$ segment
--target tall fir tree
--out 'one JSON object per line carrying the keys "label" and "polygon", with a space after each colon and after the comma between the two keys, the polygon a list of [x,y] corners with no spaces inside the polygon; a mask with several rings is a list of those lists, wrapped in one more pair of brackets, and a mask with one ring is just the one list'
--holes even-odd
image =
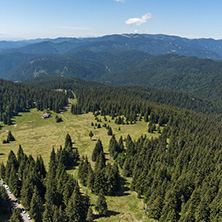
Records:
{"label": "tall fir tree", "polygon": [[36,222],[42,222],[42,214],[44,210],[43,203],[42,199],[38,191],[37,186],[36,188],[35,186],[34,191],[30,205],[30,215],[35,221]]}
{"label": "tall fir tree", "polygon": [[15,208],[13,211],[13,212],[10,218],[10,222],[23,222],[22,215],[21,217],[20,212],[18,208]]}
{"label": "tall fir tree", "polygon": [[103,152],[103,147],[102,143],[100,139],[98,139],[98,140],[93,151],[92,156],[92,161],[94,161],[95,162],[100,153]]}
{"label": "tall fir tree", "polygon": [[101,190],[100,190],[98,198],[96,202],[95,208],[96,210],[99,214],[99,215],[103,216],[106,215],[108,209],[105,196],[104,197],[104,192]]}

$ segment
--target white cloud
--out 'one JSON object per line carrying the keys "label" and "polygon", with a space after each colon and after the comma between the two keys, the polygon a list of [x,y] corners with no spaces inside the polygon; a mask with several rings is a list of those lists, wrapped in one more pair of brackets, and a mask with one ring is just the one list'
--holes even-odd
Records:
{"label": "white cloud", "polygon": [[140,18],[131,18],[125,21],[126,24],[130,25],[134,25],[139,26],[147,22],[147,20],[151,19],[152,18],[152,14],[151,13],[147,13]]}
{"label": "white cloud", "polygon": [[120,2],[124,3],[126,1],[124,0],[115,0],[116,2]]}

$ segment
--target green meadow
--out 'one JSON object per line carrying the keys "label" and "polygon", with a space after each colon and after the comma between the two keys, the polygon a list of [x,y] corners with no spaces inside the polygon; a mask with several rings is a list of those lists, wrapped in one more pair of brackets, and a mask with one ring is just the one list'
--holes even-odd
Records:
{"label": "green meadow", "polygon": [[[92,113],[77,115],[73,115],[68,111],[62,114],[58,114],[51,112],[51,117],[43,120],[40,116],[45,113],[35,110],[37,109],[33,109],[29,112],[21,113],[13,119],[13,125],[9,126],[3,126],[0,130],[0,161],[6,163],[9,151],[12,150],[16,153],[20,144],[27,155],[31,154],[35,159],[38,155],[42,156],[47,166],[52,148],[58,149],[59,147],[64,145],[66,134],[69,133],[72,139],[74,147],[78,148],[80,156],[87,155],[89,160],[91,160],[91,154],[99,137],[101,139],[107,159],[109,159],[108,151],[109,141],[111,137],[107,135],[107,131],[106,127],[98,128],[95,126],[91,126],[91,122],[99,124]],[[137,194],[129,190],[130,179],[126,179],[123,183],[122,189],[117,194],[117,196],[107,197],[107,202],[109,211],[107,216],[103,218],[98,218],[94,221],[122,221],[143,221],[147,222],[151,221],[144,216],[142,200],[137,198]],[[107,115],[107,121],[104,121],[104,117],[99,116],[97,117],[103,121],[99,123],[102,127],[105,123],[111,127],[117,139],[122,135],[125,139],[129,133],[134,141],[142,135],[147,135],[147,137],[158,137],[159,133],[153,133],[151,134],[147,132],[148,128],[146,123],[142,120],[137,122],[136,124],[122,125],[118,125]],[[17,140],[8,144],[2,144],[3,139],[6,139],[9,129]],[[90,193],[84,186],[82,190],[88,193],[91,198],[91,203],[94,204],[98,196]],[[62,118],[64,122],[56,123],[55,116],[57,115]],[[76,177],[77,175],[77,169],[70,170],[68,171]],[[89,131],[92,131],[94,135],[91,140],[89,136]]]}

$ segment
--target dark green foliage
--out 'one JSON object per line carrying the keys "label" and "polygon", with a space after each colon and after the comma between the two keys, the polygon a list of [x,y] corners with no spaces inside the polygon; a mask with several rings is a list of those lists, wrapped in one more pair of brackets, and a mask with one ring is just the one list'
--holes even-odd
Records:
{"label": "dark green foliage", "polygon": [[11,149],[10,152],[8,156],[7,164],[6,165],[5,178],[5,182],[8,183],[9,183],[10,175],[12,169],[17,170],[18,168],[18,164],[17,159],[13,151]]}
{"label": "dark green foliage", "polygon": [[82,112],[81,105],[80,107],[77,103],[77,105],[72,105],[71,108],[71,113],[75,115],[81,114]]}
{"label": "dark green foliage", "polygon": [[97,194],[99,194],[100,190],[103,190],[103,192],[106,191],[106,182],[105,169],[101,169],[103,170],[99,170],[95,171],[94,176],[95,177],[94,182],[94,187],[93,191]]}
{"label": "dark green foliage", "polygon": [[23,222],[22,215],[21,217],[20,212],[18,208],[15,208],[13,211],[13,212],[10,218],[10,222]]}
{"label": "dark green foliage", "polygon": [[86,221],[89,222],[93,222],[94,218],[93,212],[91,207],[88,208],[88,209]]}
{"label": "dark green foliage", "polygon": [[102,143],[100,139],[98,139],[98,140],[93,151],[92,156],[92,161],[94,161],[94,163],[101,152],[103,153],[103,148]]}
{"label": "dark green foliage", "polygon": [[114,135],[113,135],[111,139],[110,138],[109,147],[109,152],[111,156],[113,156],[114,159],[116,159],[119,153],[123,152],[124,149],[122,137],[120,137],[120,139],[119,144],[117,141]]}
{"label": "dark green foliage", "polygon": [[72,196],[71,196],[67,206],[66,209],[66,214],[69,219],[69,221],[74,221],[78,222],[85,221],[87,212],[85,215],[84,209],[86,206],[88,211],[88,207],[85,205],[84,207],[83,197],[80,192],[78,187],[76,187],[73,192]]}
{"label": "dark green foliage", "polygon": [[90,139],[92,139],[93,135],[94,135],[91,130],[89,134]]}
{"label": "dark green foliage", "polygon": [[108,166],[107,164],[106,171],[106,190],[105,190],[107,195],[114,195],[116,191],[118,191],[120,188],[120,178],[118,166],[115,162],[114,165],[111,166],[110,163]]}
{"label": "dark green foliage", "polygon": [[[89,204],[89,196],[80,194],[78,183],[73,177],[66,172],[66,167],[71,165],[64,165],[64,157],[66,161],[66,155],[71,156],[77,152],[72,150],[72,141],[70,135],[66,135],[65,149],[60,148],[56,153],[53,147],[50,157],[48,173],[46,173],[45,167],[41,156],[34,160],[32,156],[27,157],[21,146],[19,146],[17,158],[14,153],[10,151],[6,167],[2,163],[1,168],[1,175],[7,175],[9,187],[13,194],[17,196],[21,195],[20,199],[25,209],[30,211],[31,216],[35,221],[54,222],[52,221],[67,222],[73,220],[73,218],[79,218],[75,221],[85,221],[87,215]],[[88,163],[86,158],[86,165],[85,182],[88,181]],[[6,201],[3,193],[3,198],[0,197],[0,199],[4,205]],[[72,215],[72,206],[75,206],[75,215]],[[2,206],[2,210],[7,210],[6,206]],[[78,160],[74,158],[74,164],[76,164]],[[76,195],[72,196],[73,192]]]}
{"label": "dark green foliage", "polygon": [[78,178],[79,178],[81,183],[85,186],[87,185],[88,176],[89,168],[91,167],[89,162],[88,161],[87,157],[83,157],[79,165]]}
{"label": "dark green foliage", "polygon": [[71,166],[77,165],[76,164],[79,159],[79,156],[78,149],[73,149],[72,146],[73,143],[70,135],[68,134],[67,133],[65,140],[65,144],[64,149],[60,148],[60,151],[59,149],[57,160],[61,160],[66,167]]}
{"label": "dark green foliage", "polygon": [[17,197],[21,196],[20,195],[21,183],[18,177],[17,172],[13,165],[12,166],[10,173],[9,180],[8,179],[8,184],[12,193]]}
{"label": "dark green foliage", "polygon": [[7,140],[10,141],[15,141],[15,139],[10,130],[8,133]]}
{"label": "dark green foliage", "polygon": [[55,118],[57,123],[58,123],[63,121],[61,117],[58,117],[57,114]]}
{"label": "dark green foliage", "polygon": [[2,186],[0,186],[0,213],[1,215],[6,214],[10,212],[10,200],[7,193],[5,188]]}
{"label": "dark green foliage", "polygon": [[5,175],[5,171],[6,171],[3,161],[0,166],[0,179],[1,177],[4,181]]}
{"label": "dark green foliage", "polygon": [[95,207],[96,211],[100,214],[99,215],[103,216],[101,215],[106,215],[108,209],[106,201],[106,199],[102,190],[99,192],[99,194],[98,199],[97,199]]}
{"label": "dark green foliage", "polygon": [[112,134],[113,136],[112,128],[110,126],[108,129],[107,135],[111,136]]}
{"label": "dark green foliage", "polygon": [[[0,80],[0,108],[1,118],[5,124],[9,125],[12,124],[11,117],[14,115],[18,115],[18,112],[23,112],[31,108],[36,108],[39,110],[49,109],[54,111],[61,110],[68,104],[68,99],[64,92],[57,91],[45,89],[39,89],[39,87],[33,87],[20,83],[15,83],[3,80]],[[8,141],[14,141],[14,138],[9,131]]]}
{"label": "dark green foliage", "polygon": [[3,140],[3,144],[5,144],[11,142],[7,139],[5,140]]}
{"label": "dark green foliage", "polygon": [[41,222],[42,220],[42,213],[44,209],[43,204],[43,203],[42,199],[39,193],[38,192],[37,188],[35,186],[34,191],[30,205],[30,215],[35,221],[36,222]]}
{"label": "dark green foliage", "polygon": [[88,188],[92,191],[90,192],[94,192],[94,186],[95,178],[94,173],[91,167],[89,167],[88,170],[87,184]]}
{"label": "dark green foliage", "polygon": [[53,222],[53,212],[52,208],[48,203],[47,205],[46,203],[45,208],[43,215],[43,222]]}
{"label": "dark green foliage", "polygon": [[73,177],[69,176],[67,181],[65,185],[64,186],[63,197],[63,201],[66,207],[68,204],[68,202],[73,192],[75,187],[79,185],[78,184],[77,182]]}

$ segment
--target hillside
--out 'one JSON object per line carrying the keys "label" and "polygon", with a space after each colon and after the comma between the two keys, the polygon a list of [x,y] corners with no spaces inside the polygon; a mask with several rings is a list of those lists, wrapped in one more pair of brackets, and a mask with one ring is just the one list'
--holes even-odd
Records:
{"label": "hillside", "polygon": [[[2,78],[14,81],[22,81],[33,78],[43,76],[52,76],[75,77],[90,80],[99,80],[104,74],[113,72],[123,70],[127,68],[131,68],[152,57],[152,56],[146,53],[139,51],[134,50],[130,51],[114,50],[109,50],[102,52],[93,52],[86,50],[81,50],[73,53],[69,53],[61,55],[47,55],[37,56],[30,62],[24,61],[28,54],[21,55],[21,60],[22,65],[15,64],[14,68],[7,66],[7,63],[5,61],[3,67],[7,70],[11,69],[11,70],[3,74]],[[10,58],[2,56],[4,60],[10,62]]]}
{"label": "hillside", "polygon": [[112,73],[112,75],[107,74],[101,77],[102,82],[107,83],[114,85],[130,85],[151,86],[164,89],[174,90],[186,92],[190,92],[195,93],[202,97],[208,98],[221,103],[221,87],[220,87],[222,75],[222,63],[218,62],[208,59],[199,59],[195,57],[190,57],[180,56],[173,54],[168,54],[154,57],[133,68],[134,69],[124,70],[120,72]]}
{"label": "hillside", "polygon": [[88,81],[80,79],[74,78],[52,77],[42,77],[36,78],[24,82],[29,85],[37,87],[41,87],[49,89],[60,89],[73,90],[77,92],[87,88],[93,88],[100,87],[101,91],[104,90],[110,90],[111,93],[113,88],[118,93],[124,93],[132,97],[156,103],[168,105],[177,107],[184,108],[198,112],[209,114],[222,114],[222,105],[206,99],[200,97],[193,94],[175,91],[165,90],[156,88],[148,87],[125,86],[125,87],[120,86],[118,87],[109,87],[93,81]]}

